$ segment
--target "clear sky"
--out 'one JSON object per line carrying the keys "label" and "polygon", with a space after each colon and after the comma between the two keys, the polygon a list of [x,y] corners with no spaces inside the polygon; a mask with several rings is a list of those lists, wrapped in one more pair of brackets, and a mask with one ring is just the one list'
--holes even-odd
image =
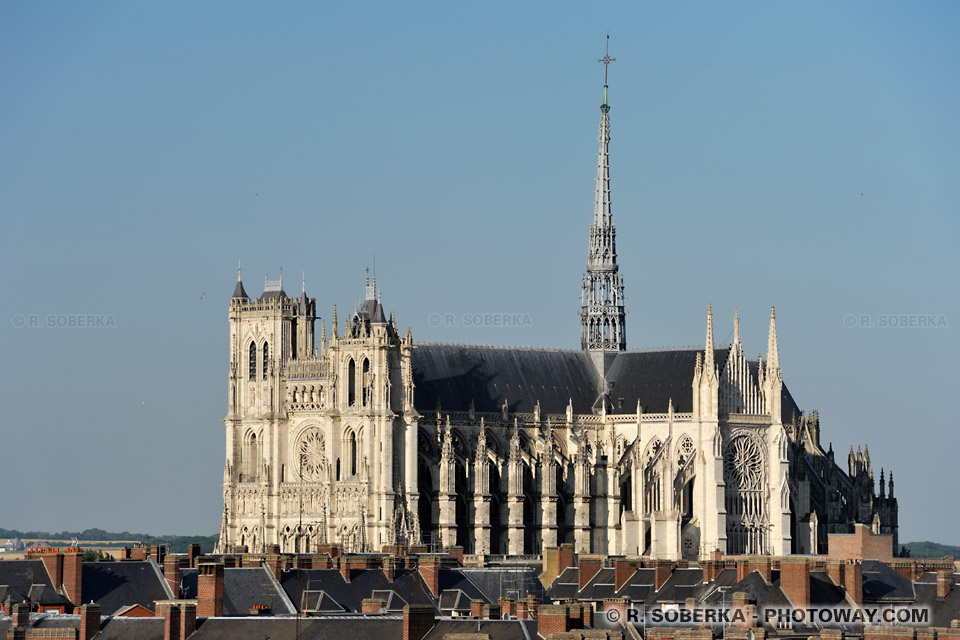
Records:
{"label": "clear sky", "polygon": [[[364,268],[375,261],[384,303],[416,340],[577,348],[579,295],[592,207],[605,31],[610,27],[613,208],[627,297],[629,348],[703,344],[706,306],[713,302],[719,342],[729,340],[737,306],[747,353],[765,352],[768,308],[776,304],[784,379],[802,408],[820,410],[824,446],[831,442],[844,464],[849,446],[868,442],[874,466],[894,469],[902,538],[960,543],[960,510],[956,509],[958,437],[960,126],[960,5],[954,2],[663,3],[459,2],[276,3],[4,2],[0,8],[0,258],[6,282],[0,317],[0,467],[5,488],[0,527],[215,533],[220,520],[228,345],[227,306],[241,259],[248,293],[259,296],[265,272],[275,279],[283,266],[287,292],[299,292],[301,271],[328,325],[331,306],[349,311],[363,295]],[[521,314],[522,327],[431,326],[433,314]],[[88,316],[103,327],[56,327]]]}

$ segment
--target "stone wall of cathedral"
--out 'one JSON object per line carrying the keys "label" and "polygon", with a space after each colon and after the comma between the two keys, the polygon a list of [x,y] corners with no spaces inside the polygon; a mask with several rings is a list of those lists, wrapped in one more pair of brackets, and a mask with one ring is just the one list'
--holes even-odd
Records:
{"label": "stone wall of cathedral", "polygon": [[329,341],[323,329],[314,348],[315,300],[282,296],[257,300],[233,299],[230,309],[230,362],[221,551],[243,544],[254,552],[276,543],[286,552],[306,552],[321,544],[338,544],[348,551],[378,550],[385,544],[423,543],[438,549],[461,545],[466,553],[532,555],[569,541],[579,553],[642,555],[671,559],[707,557],[715,549],[731,554],[781,554],[824,551],[827,533],[851,531],[852,522],[866,522],[882,533],[896,532],[896,504],[892,494],[874,496],[872,470],[861,455],[845,473],[819,445],[819,416],[801,417],[786,425],[779,420],[781,383],[773,323],[768,363],[753,374],[735,337],[727,363],[713,363],[712,316],[708,321],[708,347],[698,359],[691,389],[693,412],[614,414],[601,402],[600,413],[575,413],[571,405],[565,414],[464,412],[421,415],[415,407],[411,355],[415,347],[409,331],[400,338],[394,321],[367,313],[355,314],[340,331],[335,317]]}

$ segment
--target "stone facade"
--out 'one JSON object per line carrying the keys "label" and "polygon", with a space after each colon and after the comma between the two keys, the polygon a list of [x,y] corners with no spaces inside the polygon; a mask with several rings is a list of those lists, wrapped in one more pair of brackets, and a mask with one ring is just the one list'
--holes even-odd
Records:
{"label": "stone facade", "polygon": [[256,552],[277,543],[284,552],[307,552],[322,544],[338,544],[348,551],[378,550],[385,544],[429,544],[435,549],[460,545],[467,553],[525,555],[570,542],[578,553],[645,555],[668,559],[707,558],[715,549],[730,554],[823,553],[829,533],[850,533],[857,521],[897,540],[897,508],[892,477],[877,495],[868,451],[851,453],[845,471],[820,444],[820,415],[801,413],[782,380],[775,313],[769,312],[766,358],[747,359],[740,341],[740,315],[734,316],[732,344],[715,346],[712,310],[708,305],[704,348],[668,351],[627,351],[623,278],[619,273],[610,198],[610,106],[603,100],[595,209],[590,231],[588,265],[582,282],[581,349],[565,351],[415,344],[409,329],[401,337],[394,317],[385,315],[375,281],[368,278],[364,303],[340,325],[334,306],[329,337],[323,322],[316,341],[317,303],[305,293],[290,298],[279,281],[267,281],[262,296],[251,300],[239,278],[229,307],[230,345],[223,514],[219,549],[225,551],[241,544]]}

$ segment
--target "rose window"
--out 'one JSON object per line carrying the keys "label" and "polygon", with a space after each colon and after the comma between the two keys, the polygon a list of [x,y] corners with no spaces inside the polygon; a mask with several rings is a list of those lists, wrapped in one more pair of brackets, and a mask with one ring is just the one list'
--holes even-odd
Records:
{"label": "rose window", "polygon": [[763,471],[763,455],[759,445],[751,436],[741,435],[732,439],[727,448],[724,465],[725,479],[728,486],[737,488],[741,490],[756,490],[760,488]]}
{"label": "rose window", "polygon": [[311,430],[304,435],[299,444],[298,449],[301,473],[301,477],[305,480],[317,480],[322,479],[322,475],[326,464],[325,447],[322,434],[316,430]]}

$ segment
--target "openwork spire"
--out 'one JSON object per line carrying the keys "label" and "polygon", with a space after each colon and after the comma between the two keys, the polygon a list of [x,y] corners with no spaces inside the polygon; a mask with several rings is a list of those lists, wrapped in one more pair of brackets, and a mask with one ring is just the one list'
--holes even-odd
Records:
{"label": "openwork spire", "polygon": [[604,100],[602,105],[598,139],[599,143],[594,210],[589,237],[588,261],[582,282],[581,319],[581,349],[595,352],[622,351],[626,349],[625,329],[624,286],[616,259],[615,227],[612,218],[609,151],[610,129],[607,77],[607,67],[614,59],[609,57],[609,45],[607,55],[599,60],[605,67]]}

